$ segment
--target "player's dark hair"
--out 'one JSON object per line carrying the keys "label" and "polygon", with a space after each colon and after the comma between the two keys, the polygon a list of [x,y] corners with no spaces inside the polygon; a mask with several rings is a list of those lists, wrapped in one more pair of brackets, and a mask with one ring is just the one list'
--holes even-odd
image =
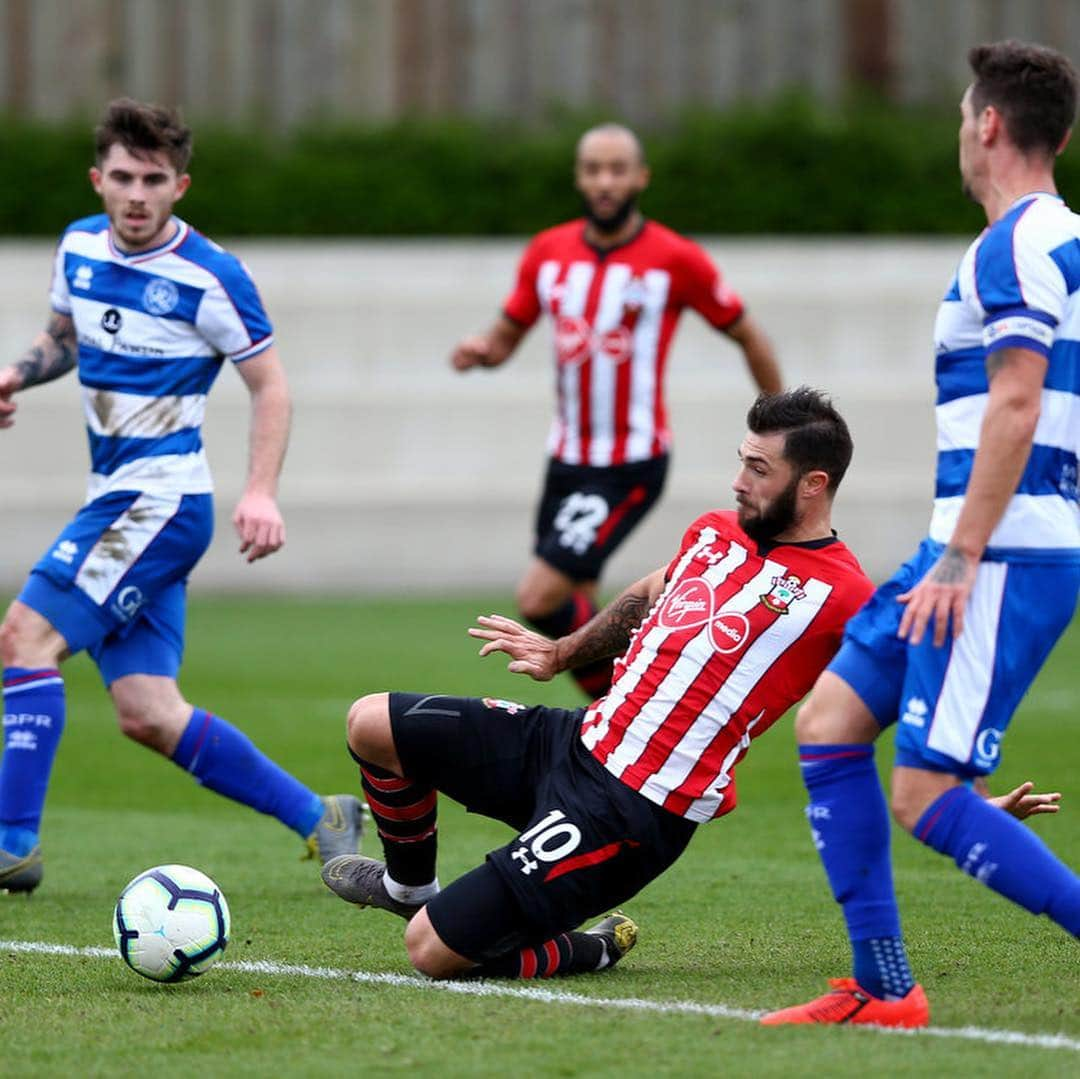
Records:
{"label": "player's dark hair", "polygon": [[971,102],[976,115],[989,104],[1001,113],[1010,141],[1024,154],[1039,153],[1051,158],[1058,153],[1076,118],[1078,75],[1072,63],[1060,53],[1047,47],[1011,40],[974,46],[968,53],[968,62],[975,76],[972,88]]}
{"label": "player's dark hair", "polygon": [[849,466],[853,451],[853,443],[846,423],[827,396],[808,386],[801,386],[781,393],[758,395],[747,415],[748,430],[759,435],[781,433],[785,435],[783,457],[795,467],[797,477],[815,469],[828,474],[828,492],[835,493]]}
{"label": "player's dark hair", "polygon": [[178,111],[158,105],[142,103],[128,98],[120,98],[109,103],[102,121],[95,130],[95,143],[96,159],[99,166],[113,144],[119,143],[134,156],[142,158],[151,153],[163,152],[179,174],[184,173],[191,158],[193,139],[191,129],[184,124]]}

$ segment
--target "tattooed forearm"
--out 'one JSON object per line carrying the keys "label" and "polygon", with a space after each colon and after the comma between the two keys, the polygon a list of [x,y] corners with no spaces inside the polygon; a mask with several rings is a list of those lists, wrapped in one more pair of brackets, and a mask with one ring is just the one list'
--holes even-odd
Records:
{"label": "tattooed forearm", "polygon": [[932,580],[937,583],[944,584],[956,584],[962,582],[965,578],[967,567],[967,560],[963,553],[957,548],[949,546],[943,553],[932,573]]}
{"label": "tattooed forearm", "polygon": [[628,591],[595,616],[592,620],[562,641],[559,656],[561,668],[567,669],[597,660],[621,654],[627,647],[634,632],[648,613],[650,603],[647,595]]}
{"label": "tattooed forearm", "polygon": [[68,316],[54,316],[49,322],[45,332],[38,335],[28,352],[15,364],[24,388],[51,381],[62,376],[75,367],[77,360],[77,345],[73,323]]}

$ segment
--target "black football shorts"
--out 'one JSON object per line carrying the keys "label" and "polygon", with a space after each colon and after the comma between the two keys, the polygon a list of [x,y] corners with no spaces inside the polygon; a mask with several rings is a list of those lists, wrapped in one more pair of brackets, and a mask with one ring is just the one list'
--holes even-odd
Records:
{"label": "black football shorts", "polygon": [[427,912],[440,938],[456,952],[477,961],[527,944],[543,942],[625,902],[672,864],[685,848],[696,827],[693,822],[658,807],[607,772],[582,744],[579,735],[582,711],[523,705],[501,700],[392,693],[390,711],[395,746],[406,777],[431,785],[469,809],[509,824],[517,834],[511,842],[488,854],[482,877],[494,870],[501,886],[484,885],[470,873],[429,902]]}
{"label": "black football shorts", "polygon": [[568,465],[554,459],[549,462],[537,515],[534,554],[576,581],[593,581],[599,578],[604,564],[655,504],[662,492],[670,459],[663,455],[646,461],[607,467]]}

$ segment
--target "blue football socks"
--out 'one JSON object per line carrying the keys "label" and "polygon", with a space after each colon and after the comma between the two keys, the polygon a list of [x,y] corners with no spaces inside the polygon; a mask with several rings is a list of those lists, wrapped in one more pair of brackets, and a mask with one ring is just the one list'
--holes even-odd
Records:
{"label": "blue football socks", "polygon": [[247,736],[226,721],[196,707],[172,757],[173,761],[193,775],[199,783],[218,793],[276,818],[305,838],[312,832],[324,813],[324,807],[318,796],[262,753]]}
{"label": "blue football socks", "polygon": [[29,853],[37,843],[41,817],[52,767],[65,723],[65,692],[60,672],[54,668],[33,669],[10,667],[3,670],[4,753],[0,761],[0,849],[19,857]]}
{"label": "blue football socks", "polygon": [[880,999],[900,999],[915,985],[902,940],[892,875],[889,814],[875,764],[872,744],[840,744],[799,746],[800,766],[810,800],[807,810],[814,842],[824,865],[834,897],[842,906],[853,951],[854,977],[862,988]]}
{"label": "blue football socks", "polygon": [[1034,914],[1046,914],[1072,935],[1080,937],[1080,877],[1059,860],[1033,831],[1006,812],[988,802],[966,786],[957,786],[944,793],[928,807],[916,825],[914,835],[938,852],[951,857],[962,870]]}

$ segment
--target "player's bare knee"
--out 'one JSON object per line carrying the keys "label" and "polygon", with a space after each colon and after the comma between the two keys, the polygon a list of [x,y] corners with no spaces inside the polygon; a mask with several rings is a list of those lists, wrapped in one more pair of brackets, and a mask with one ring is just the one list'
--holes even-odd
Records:
{"label": "player's bare knee", "polygon": [[798,708],[795,723],[795,736],[798,744],[823,744],[829,742],[829,725],[827,721],[827,713],[821,706],[814,692],[809,695]]}
{"label": "player's bare knee", "polygon": [[[59,648],[49,640],[57,635],[33,612],[15,602],[8,609],[0,626],[0,662],[5,667],[14,666],[36,668],[54,665],[60,661],[61,655]],[[43,628],[49,632],[42,633]]]}
{"label": "player's bare knee", "polygon": [[171,755],[192,715],[192,706],[185,701],[172,683],[162,679],[130,676],[115,681],[110,688],[120,730],[124,735],[141,744],[164,754]]}
{"label": "player's bare knee", "polygon": [[370,760],[381,755],[380,750],[389,733],[389,695],[385,693],[368,694],[354,701],[349,710],[347,717],[347,737],[348,743],[353,752],[365,760]]}
{"label": "player's bare knee", "polygon": [[551,613],[555,606],[549,598],[527,583],[523,583],[517,587],[516,600],[518,612],[523,619],[532,622],[542,618]]}
{"label": "player's bare knee", "polygon": [[417,915],[408,924],[405,934],[405,942],[410,962],[418,972],[434,979],[446,979],[461,973],[461,963],[457,956],[445,946],[425,916]]}
{"label": "player's bare knee", "polygon": [[17,616],[9,609],[0,626],[0,660],[5,668],[18,665],[18,652],[20,639]]}
{"label": "player's bare knee", "polygon": [[922,814],[922,807],[907,789],[894,783],[890,797],[890,810],[895,821],[906,831],[913,832],[915,826]]}
{"label": "player's bare knee", "polygon": [[121,732],[127,737],[147,747],[167,755],[172,755],[183,729],[184,722],[170,710],[147,700],[124,702],[116,702],[116,713]]}
{"label": "player's bare knee", "polygon": [[121,732],[127,737],[143,745],[157,749],[162,740],[163,729],[153,712],[148,708],[132,703],[125,706],[117,705],[116,713]]}
{"label": "player's bare knee", "polygon": [[890,798],[890,808],[894,820],[908,832],[914,832],[916,826],[928,808],[944,793],[959,782],[955,777],[945,774],[918,769],[898,768],[893,773]]}

